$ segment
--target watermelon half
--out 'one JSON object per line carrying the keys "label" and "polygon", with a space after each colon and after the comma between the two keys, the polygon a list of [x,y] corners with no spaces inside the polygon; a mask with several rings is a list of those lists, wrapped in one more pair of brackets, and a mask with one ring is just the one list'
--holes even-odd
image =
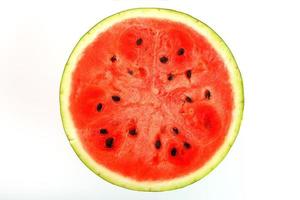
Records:
{"label": "watermelon half", "polygon": [[183,187],[200,179],[214,169],[226,155],[238,134],[243,112],[243,90],[242,79],[234,57],[222,39],[204,23],[186,14],[172,10],[153,8],[139,8],[121,12],[107,18],[98,23],[82,37],[72,52],[65,67],[60,88],[60,102],[63,125],[67,136],[75,152],[85,165],[102,178],[112,183],[129,189],[147,191],[165,191]]}

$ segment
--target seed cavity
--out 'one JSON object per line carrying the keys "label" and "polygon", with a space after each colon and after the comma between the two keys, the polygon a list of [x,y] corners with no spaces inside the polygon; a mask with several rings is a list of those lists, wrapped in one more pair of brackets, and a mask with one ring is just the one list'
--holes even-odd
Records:
{"label": "seed cavity", "polygon": [[155,148],[158,149],[162,148],[161,147],[161,141],[160,140],[156,140],[155,144]]}
{"label": "seed cavity", "polygon": [[171,156],[173,156],[173,157],[177,155],[177,150],[174,146],[174,148],[172,148],[170,152]]}
{"label": "seed cavity", "polygon": [[205,91],[204,95],[205,99],[208,99],[208,101],[211,97],[211,93],[208,89],[206,90]]}
{"label": "seed cavity", "polygon": [[99,103],[97,106],[97,110],[98,112],[102,111],[102,107],[103,107],[102,103]]}
{"label": "seed cavity", "polygon": [[183,48],[179,48],[177,52],[178,57],[179,56],[182,56],[184,54],[185,50]]}
{"label": "seed cavity", "polygon": [[164,64],[166,64],[168,62],[168,58],[166,56],[162,56],[160,59],[160,62]]}
{"label": "seed cavity", "polygon": [[189,103],[192,103],[194,101],[190,98],[192,97],[186,96],[185,101]]}
{"label": "seed cavity", "polygon": [[105,141],[105,146],[108,148],[112,148],[113,147],[114,139],[110,137],[111,138],[107,138]]}
{"label": "seed cavity", "polygon": [[112,100],[116,102],[118,102],[122,99],[118,96],[114,95],[113,97],[112,95]]}
{"label": "seed cavity", "polygon": [[136,40],[136,45],[138,46],[142,45],[143,41],[142,38],[140,38]]}
{"label": "seed cavity", "polygon": [[103,129],[100,129],[99,133],[100,131],[100,134],[107,134],[108,133],[107,129],[101,128]]}
{"label": "seed cavity", "polygon": [[179,134],[179,129],[177,127],[173,127],[172,129],[173,133],[177,134],[175,135]]}
{"label": "seed cavity", "polygon": [[187,78],[190,79],[192,75],[192,71],[191,70],[187,70],[186,73],[185,73]]}
{"label": "seed cavity", "polygon": [[186,149],[190,149],[191,147],[191,146],[188,142],[184,142],[183,144]]}
{"label": "seed cavity", "polygon": [[133,136],[137,135],[137,133],[136,129],[130,129],[128,133]]}
{"label": "seed cavity", "polygon": [[174,75],[170,73],[169,75],[168,73],[168,80],[170,81],[174,79]]}
{"label": "seed cavity", "polygon": [[117,59],[116,55],[113,55],[110,60],[112,61],[110,62],[114,62],[113,63],[117,61]]}

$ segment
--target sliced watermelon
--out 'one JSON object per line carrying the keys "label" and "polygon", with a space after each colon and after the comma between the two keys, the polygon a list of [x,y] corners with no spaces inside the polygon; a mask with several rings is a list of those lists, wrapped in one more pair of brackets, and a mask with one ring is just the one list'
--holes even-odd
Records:
{"label": "sliced watermelon", "polygon": [[237,136],[243,112],[243,93],[242,80],[236,63],[229,49],[220,37],[206,25],[198,20],[186,14],[171,10],[147,8],[128,10],[109,17],[99,23],[83,36],[74,49],[66,65],[62,79],[60,93],[61,114],[65,131],[74,150],[82,161],[96,174],[114,184],[135,190],[154,191],[170,190],[186,186],[200,179],[211,171],[224,158]]}

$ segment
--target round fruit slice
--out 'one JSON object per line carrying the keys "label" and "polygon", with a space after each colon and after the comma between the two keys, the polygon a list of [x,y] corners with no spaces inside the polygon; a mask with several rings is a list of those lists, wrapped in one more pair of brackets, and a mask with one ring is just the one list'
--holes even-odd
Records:
{"label": "round fruit slice", "polygon": [[100,22],[84,35],[74,49],[65,67],[62,79],[60,91],[61,114],[65,131],[74,150],[81,160],[95,173],[111,183],[134,190],[153,191],[163,191],[183,187],[200,179],[211,171],[225,156],[236,138],[242,117],[243,107],[243,89],[241,76],[236,63],[229,49],[220,37],[206,25],[193,17],[173,10],[149,8],[127,10],[109,17]]}

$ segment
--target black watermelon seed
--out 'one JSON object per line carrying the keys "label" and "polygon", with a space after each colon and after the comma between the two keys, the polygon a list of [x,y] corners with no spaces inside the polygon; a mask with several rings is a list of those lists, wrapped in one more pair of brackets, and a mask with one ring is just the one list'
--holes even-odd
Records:
{"label": "black watermelon seed", "polygon": [[129,134],[135,136],[133,135],[137,135],[136,129],[130,129],[129,132]]}
{"label": "black watermelon seed", "polygon": [[110,60],[112,61],[110,62],[116,62],[117,60],[116,56],[114,55],[113,55]]}
{"label": "black watermelon seed", "polygon": [[192,103],[193,101],[190,97],[186,96],[185,101],[189,103]]}
{"label": "black watermelon seed", "polygon": [[168,74],[168,80],[170,81],[174,79],[174,75],[172,74]]}
{"label": "black watermelon seed", "polygon": [[136,45],[138,45],[138,46],[142,44],[143,42],[142,38],[140,38],[136,40]]}
{"label": "black watermelon seed", "polygon": [[181,49],[178,49],[177,54],[178,55],[180,56],[184,54],[185,50],[183,48],[179,48]]}
{"label": "black watermelon seed", "polygon": [[133,70],[129,69],[127,70],[128,74],[133,75]]}
{"label": "black watermelon seed", "polygon": [[97,106],[97,111],[100,112],[101,111],[103,106],[102,103],[99,103]]}
{"label": "black watermelon seed", "polygon": [[179,134],[179,132],[178,128],[174,127],[173,126],[172,130],[175,134]]}
{"label": "black watermelon seed", "polygon": [[114,96],[116,95],[112,96],[112,100],[116,102],[118,102],[122,99],[118,96]]}
{"label": "black watermelon seed", "polygon": [[161,145],[161,141],[160,140],[156,140],[155,144],[155,148],[158,149],[160,149]]}
{"label": "black watermelon seed", "polygon": [[111,138],[107,138],[105,141],[105,146],[108,148],[112,148],[113,147],[114,139],[110,137]]}
{"label": "black watermelon seed", "polygon": [[176,156],[177,154],[177,149],[176,148],[172,148],[170,152],[171,154],[171,156]]}
{"label": "black watermelon seed", "polygon": [[100,131],[100,134],[107,134],[108,133],[107,129],[100,129],[99,133]]}
{"label": "black watermelon seed", "polygon": [[191,70],[187,70],[186,73],[185,73],[187,78],[190,79],[192,74],[192,71]]}
{"label": "black watermelon seed", "polygon": [[160,58],[160,62],[164,64],[168,62],[168,58],[164,56]]}
{"label": "black watermelon seed", "polygon": [[211,92],[209,90],[205,90],[205,93],[204,94],[205,98],[209,100],[211,97]]}
{"label": "black watermelon seed", "polygon": [[191,147],[191,146],[188,142],[184,142],[184,144],[183,144],[186,149],[192,148]]}

